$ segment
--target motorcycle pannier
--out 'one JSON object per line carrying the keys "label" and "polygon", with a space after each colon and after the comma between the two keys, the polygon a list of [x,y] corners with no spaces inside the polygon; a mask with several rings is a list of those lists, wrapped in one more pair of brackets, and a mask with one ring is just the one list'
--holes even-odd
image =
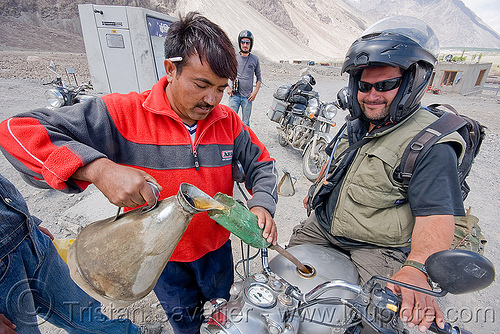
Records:
{"label": "motorcycle pannier", "polygon": [[289,104],[285,102],[274,98],[273,101],[272,105],[269,109],[267,113],[269,119],[275,122],[279,122],[279,121],[284,113],[288,105]]}
{"label": "motorcycle pannier", "polygon": [[273,95],[274,98],[284,101],[288,96],[292,86],[292,84],[283,84],[277,88]]}

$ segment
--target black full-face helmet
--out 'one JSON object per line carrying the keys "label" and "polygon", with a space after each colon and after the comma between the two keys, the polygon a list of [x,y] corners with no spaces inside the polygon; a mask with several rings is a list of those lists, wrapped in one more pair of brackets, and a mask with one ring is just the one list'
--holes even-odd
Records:
{"label": "black full-face helmet", "polygon": [[253,37],[252,33],[248,30],[243,30],[239,33],[238,40],[238,45],[241,52],[241,40],[244,38],[248,38],[250,41],[250,45],[249,52],[251,52],[253,45]]}
{"label": "black full-face helmet", "polygon": [[439,41],[433,30],[425,23],[417,18],[405,16],[393,16],[379,21],[364,31],[348,50],[341,71],[349,73],[349,82],[348,89],[350,97],[350,103],[349,110],[352,118],[357,118],[361,116],[362,112],[357,100],[358,84],[363,69],[368,67],[387,66],[400,67],[404,73],[398,92],[389,109],[388,121],[398,122],[414,112],[420,107],[420,101],[426,89],[439,53]]}

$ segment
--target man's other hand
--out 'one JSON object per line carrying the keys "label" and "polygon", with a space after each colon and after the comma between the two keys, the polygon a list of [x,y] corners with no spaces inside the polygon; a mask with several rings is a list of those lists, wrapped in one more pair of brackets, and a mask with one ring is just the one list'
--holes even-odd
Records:
{"label": "man's other hand", "polygon": [[270,213],[266,209],[262,207],[257,206],[250,209],[251,212],[255,214],[258,218],[258,224],[261,229],[263,229],[263,236],[266,240],[274,245],[277,243],[277,230],[276,225]]}

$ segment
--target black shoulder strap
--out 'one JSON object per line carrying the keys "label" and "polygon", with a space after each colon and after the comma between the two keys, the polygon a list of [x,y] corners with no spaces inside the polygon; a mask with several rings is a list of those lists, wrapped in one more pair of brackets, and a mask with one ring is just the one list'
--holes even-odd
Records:
{"label": "black shoulder strap", "polygon": [[418,163],[427,153],[434,144],[443,137],[459,129],[465,125],[466,121],[460,116],[456,114],[448,112],[444,112],[443,115],[434,122],[419,132],[411,141],[406,148],[401,159],[400,170],[400,176],[402,180],[403,188],[407,189],[415,167]]}

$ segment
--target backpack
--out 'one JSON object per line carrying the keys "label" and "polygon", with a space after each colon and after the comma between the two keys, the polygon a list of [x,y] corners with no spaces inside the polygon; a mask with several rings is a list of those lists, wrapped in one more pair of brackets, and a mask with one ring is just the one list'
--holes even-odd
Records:
{"label": "backpack", "polygon": [[[463,115],[459,115],[457,111],[452,106],[445,104],[434,104],[428,106],[428,110],[439,118],[434,122],[419,132],[410,142],[407,146],[402,156],[401,163],[399,167],[399,177],[402,182],[403,189],[407,189],[415,167],[419,162],[436,142],[445,136],[455,131],[459,133],[466,143],[466,148],[461,162],[458,167],[459,179],[461,187],[462,197],[464,201],[470,190],[470,188],[465,180],[471,170],[472,164],[480,149],[481,144],[485,136],[485,127],[475,120]],[[446,107],[450,112],[437,108],[440,106]]]}
{"label": "backpack", "polygon": [[[431,112],[440,118],[421,131],[411,140],[404,151],[399,169],[399,175],[403,185],[403,189],[407,189],[415,167],[422,158],[426,155],[429,150],[438,140],[456,130],[465,141],[466,147],[463,158],[458,167],[459,178],[463,201],[467,197],[470,188],[465,180],[471,170],[472,164],[479,151],[482,142],[485,136],[485,127],[475,120],[463,115],[459,115],[455,109],[449,105],[443,104],[442,106],[450,110],[451,112],[439,109],[440,104],[434,104],[427,107]],[[470,214],[471,208],[469,207],[464,217],[455,217],[455,229],[454,238],[451,249],[465,249],[483,254],[486,241],[478,224],[479,219]]]}

